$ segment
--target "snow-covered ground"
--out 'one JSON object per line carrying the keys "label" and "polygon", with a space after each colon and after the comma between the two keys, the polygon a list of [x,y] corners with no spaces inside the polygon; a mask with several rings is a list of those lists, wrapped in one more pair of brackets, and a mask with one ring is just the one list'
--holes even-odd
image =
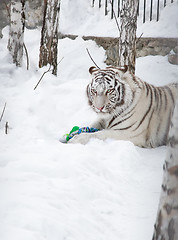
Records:
{"label": "snow-covered ground", "polygon": [[[108,3],[108,11],[109,11],[107,16],[104,15],[105,11],[104,6],[104,0],[101,1],[102,4],[100,10],[98,6],[99,1],[95,0],[95,7],[91,7],[93,0],[74,0],[66,0],[61,2],[61,10],[60,27],[60,31],[65,34],[72,34],[77,35],[114,37],[118,37],[118,31],[115,20],[111,20],[111,7]],[[178,37],[178,0],[174,0],[171,4],[171,0],[166,1],[166,6],[164,9],[163,4],[164,0],[160,0],[160,18],[158,22],[156,21],[157,7],[157,0],[153,0],[153,19],[151,22],[149,21],[150,7],[150,1],[146,1],[146,21],[143,25],[143,9],[144,1],[140,0],[140,13],[138,19],[137,37],[140,37],[141,33],[143,37]],[[117,1],[114,1],[115,5],[117,5]],[[119,23],[119,17],[118,20]]]}
{"label": "snow-covered ground", "polygon": [[[88,68],[93,65],[87,53],[86,48],[90,50],[93,57],[100,67],[104,67],[105,54],[103,49],[99,47],[92,41],[83,41],[80,36],[75,40],[65,39],[59,40],[59,60],[64,57],[58,68],[58,78],[49,73],[46,74],[37,89],[33,90],[43,72],[49,68],[38,69],[38,60],[40,37],[40,30],[25,30],[25,42],[28,49],[30,60],[30,70],[26,71],[25,56],[23,68],[17,68],[12,64],[6,48],[8,39],[8,27],[3,30],[4,37],[0,41],[0,115],[5,103],[7,103],[5,112],[0,127],[0,240],[7,240],[100,240],[150,240],[152,236],[154,223],[156,215],[162,179],[162,167],[166,153],[166,147],[160,147],[156,149],[143,149],[136,147],[131,142],[117,141],[109,139],[105,141],[92,140],[85,146],[81,145],[63,144],[58,141],[59,137],[68,132],[74,125],[85,126],[89,125],[96,117],[95,113],[89,108],[85,94],[85,88],[90,79]],[[136,74],[145,80],[156,85],[162,85],[170,82],[177,81],[178,73],[177,67],[168,63],[167,56],[150,56],[137,59],[136,68]],[[9,127],[7,136],[4,129],[6,121]],[[87,24],[83,27],[86,32],[88,25]],[[80,26],[83,19],[78,22]]]}

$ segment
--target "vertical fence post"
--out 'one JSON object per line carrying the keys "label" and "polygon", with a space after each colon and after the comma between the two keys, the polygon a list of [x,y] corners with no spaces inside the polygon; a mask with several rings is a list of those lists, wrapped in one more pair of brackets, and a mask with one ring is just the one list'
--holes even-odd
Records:
{"label": "vertical fence post", "polygon": [[120,0],[118,0],[118,18],[120,15]]}
{"label": "vertical fence post", "polygon": [[153,0],[151,0],[150,9],[150,21],[152,21],[152,16],[153,4]]}
{"label": "vertical fence post", "polygon": [[138,0],[138,5],[137,12],[137,16],[139,16],[139,10],[140,0]]}
{"label": "vertical fence post", "polygon": [[145,23],[146,17],[146,0],[144,0],[144,4],[143,17],[143,23]]}
{"label": "vertical fence post", "polygon": [[157,0],[157,19],[155,20],[159,21],[159,10],[160,0]]}
{"label": "vertical fence post", "polygon": [[105,0],[105,15],[109,14],[108,13],[107,9],[108,5],[108,0]]}
{"label": "vertical fence post", "polygon": [[99,8],[101,8],[101,0],[99,0]]}
{"label": "vertical fence post", "polygon": [[112,0],[111,3],[111,19],[113,19],[114,13],[114,0]]}
{"label": "vertical fence post", "polygon": [[166,0],[164,0],[164,8],[166,5]]}
{"label": "vertical fence post", "polygon": [[95,0],[92,0],[92,7],[94,7]]}

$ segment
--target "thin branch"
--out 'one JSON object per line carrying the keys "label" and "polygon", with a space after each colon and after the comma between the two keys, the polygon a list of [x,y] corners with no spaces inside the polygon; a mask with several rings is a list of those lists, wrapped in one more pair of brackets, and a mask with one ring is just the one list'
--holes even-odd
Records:
{"label": "thin branch", "polygon": [[136,41],[136,43],[139,42],[139,41],[141,38],[143,34],[142,32],[141,35],[139,37]]}
{"label": "thin branch", "polygon": [[61,59],[57,64],[57,66],[61,63],[64,58],[63,56]]}
{"label": "thin branch", "polygon": [[4,107],[0,118],[0,122],[1,122],[6,108],[6,104],[5,102]]}
{"label": "thin branch", "polygon": [[119,31],[120,34],[120,29],[118,21],[113,7],[111,0],[109,0],[109,1],[111,5],[114,17],[117,27]]}
{"label": "thin branch", "polygon": [[88,54],[90,58],[98,69],[100,69],[100,68],[96,63],[91,56],[91,55],[87,47],[86,49]]}
{"label": "thin branch", "polygon": [[29,57],[27,49],[25,43],[23,43],[23,47],[24,47],[27,60],[27,70],[29,70]]}
{"label": "thin branch", "polygon": [[43,78],[45,74],[49,72],[51,69],[51,65],[50,63],[49,69],[43,73],[38,82],[34,88],[34,90],[37,88]]}
{"label": "thin branch", "polygon": [[[52,64],[51,66],[51,63],[47,71],[44,72],[40,78],[38,82],[34,88],[35,91],[36,89],[42,80],[45,74],[51,71],[52,71],[51,68]],[[57,65],[59,65],[63,59],[65,57],[62,57],[62,58]]]}

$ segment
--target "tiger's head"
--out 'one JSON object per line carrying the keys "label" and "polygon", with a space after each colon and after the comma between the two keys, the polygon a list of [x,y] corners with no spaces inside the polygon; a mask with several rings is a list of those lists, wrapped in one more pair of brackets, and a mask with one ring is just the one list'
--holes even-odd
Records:
{"label": "tiger's head", "polygon": [[120,106],[122,109],[122,107],[125,103],[125,98],[126,90],[128,93],[128,87],[122,79],[123,74],[127,71],[127,66],[123,66],[125,67],[118,68],[112,67],[108,67],[105,69],[99,69],[95,67],[90,67],[89,71],[92,77],[92,81],[88,84],[87,89],[87,93],[89,105],[93,108],[96,113],[101,113],[105,114],[115,112],[116,108]]}

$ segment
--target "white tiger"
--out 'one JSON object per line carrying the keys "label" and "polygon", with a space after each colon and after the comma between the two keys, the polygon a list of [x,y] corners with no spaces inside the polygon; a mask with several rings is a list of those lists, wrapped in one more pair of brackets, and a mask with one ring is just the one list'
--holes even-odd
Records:
{"label": "white tiger", "polygon": [[127,70],[127,66],[118,68],[114,67],[108,67],[103,70],[92,67],[88,70],[92,76],[92,81],[87,87],[87,94],[89,103],[93,109],[100,117],[91,127],[99,129],[100,131],[92,133],[83,133],[74,137],[68,142],[85,144],[92,138],[97,138],[103,140],[110,138],[118,140],[128,140],[141,147],[146,147],[150,148],[165,145],[167,142],[168,133],[173,110],[175,105],[176,99],[178,96],[178,82],[161,87],[156,87],[143,81]]}

